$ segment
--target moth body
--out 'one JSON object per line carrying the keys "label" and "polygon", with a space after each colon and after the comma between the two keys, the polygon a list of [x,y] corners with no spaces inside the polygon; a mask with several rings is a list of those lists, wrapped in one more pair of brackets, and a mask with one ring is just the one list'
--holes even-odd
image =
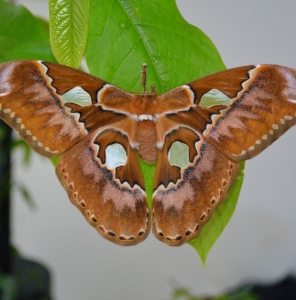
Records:
{"label": "moth body", "polygon": [[139,155],[139,157],[148,163],[155,163],[156,161],[157,156],[156,139],[156,125],[154,121],[148,120],[141,120],[136,124],[138,125],[137,132],[137,138],[139,145],[138,151]]}

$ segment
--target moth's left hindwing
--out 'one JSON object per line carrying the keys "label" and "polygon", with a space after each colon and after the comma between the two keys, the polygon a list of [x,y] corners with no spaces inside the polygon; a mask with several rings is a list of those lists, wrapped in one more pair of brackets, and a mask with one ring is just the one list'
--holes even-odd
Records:
{"label": "moth's left hindwing", "polygon": [[[152,207],[154,220],[152,228],[155,235],[158,239],[172,246],[178,246],[197,237],[202,227],[209,219],[217,207],[226,197],[228,192],[236,177],[239,170],[239,164],[230,160],[217,149],[204,139],[202,135],[187,128],[182,127],[174,131],[165,138],[164,148],[158,151],[156,175],[155,176],[155,191],[153,197],[153,205]],[[173,153],[175,147],[180,147],[179,152],[177,148],[175,153]],[[188,152],[188,158],[181,158]]]}
{"label": "moth's left hindwing", "polygon": [[18,132],[21,137],[39,154],[49,157],[57,156],[62,154],[56,170],[59,179],[66,190],[73,204],[77,206],[91,225],[95,227],[102,236],[116,243],[123,245],[130,245],[138,243],[147,237],[150,227],[149,211],[147,206],[143,180],[138,163],[137,151],[130,146],[129,138],[134,139],[134,130],[130,130],[124,126],[135,128],[133,121],[125,115],[102,110],[98,105],[102,93],[109,99],[115,98],[123,103],[130,100],[130,95],[92,76],[74,69],[60,65],[36,61],[16,61],[0,65],[0,115],[3,120]]}

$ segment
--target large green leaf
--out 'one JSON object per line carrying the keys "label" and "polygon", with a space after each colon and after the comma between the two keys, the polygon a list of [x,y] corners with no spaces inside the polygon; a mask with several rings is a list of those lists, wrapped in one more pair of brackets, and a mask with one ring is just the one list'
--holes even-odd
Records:
{"label": "large green leaf", "polygon": [[89,0],[49,0],[50,24],[50,35],[51,45],[55,56],[59,63],[73,67],[78,68],[80,64],[86,46],[89,15]]}
{"label": "large green leaf", "polygon": [[152,198],[153,192],[154,180],[155,168],[156,168],[155,164],[149,164],[141,160],[139,160],[141,169],[144,179],[145,183],[145,187],[147,196],[147,200],[149,208],[151,209],[152,205]]}
{"label": "large green leaf", "polygon": [[[210,39],[199,29],[187,23],[181,15],[174,0],[156,0],[152,1],[142,0],[118,0],[114,1],[90,0],[90,17],[88,42],[86,50],[86,60],[91,73],[128,91],[142,91],[140,80],[142,64],[148,63],[148,86],[154,83],[158,92],[164,92],[182,84],[225,68],[220,56]],[[200,236],[191,243],[200,256],[203,263],[205,263],[206,257],[215,242],[231,217],[237,202],[242,181],[242,170],[240,176],[231,190],[227,199],[217,210],[202,230]],[[141,167],[145,180],[149,205],[151,208],[151,199],[155,167],[141,162]]]}
{"label": "large green leaf", "polygon": [[202,31],[186,22],[181,15],[174,0],[156,0],[152,1],[142,0],[118,0],[114,1],[98,0],[90,0],[90,17],[88,43],[86,51],[86,59],[91,73],[129,91],[142,91],[140,83],[140,73],[143,63],[148,63],[148,84],[155,84],[157,91],[162,92],[169,90],[179,85],[225,68],[220,56],[212,42]]}
{"label": "large green leaf", "polygon": [[51,51],[49,41],[49,35],[48,24],[44,21],[35,17],[25,8],[21,5],[15,5],[6,1],[0,0],[0,63],[7,61],[21,59],[40,59],[50,61],[55,61],[55,60]]}
{"label": "large green leaf", "polygon": [[[141,91],[140,79],[142,64],[148,62],[148,84],[155,84],[158,92],[163,92],[192,80],[223,69],[224,65],[215,47],[208,37],[197,28],[187,23],[180,14],[174,0],[156,0],[152,2],[144,0],[121,0],[113,1],[91,0],[88,43],[86,54],[87,62],[91,73],[129,91]],[[48,48],[48,33],[44,32],[47,24],[35,18],[21,6],[16,6],[0,0],[0,15],[2,22],[0,29],[0,61],[28,58],[54,60]],[[242,182],[241,173],[226,201],[220,206],[202,230],[200,236],[191,243],[199,254],[203,264],[209,251],[229,220],[235,208]],[[73,65],[75,60],[79,58],[83,47],[72,37],[72,46],[61,47],[62,43],[57,46],[61,48],[61,52],[58,57],[65,55],[70,48],[70,62],[61,61],[66,64]],[[148,201],[150,207],[155,167],[140,163],[148,191]],[[73,21],[73,13],[68,16],[70,22],[76,22],[75,28],[80,21]],[[56,35],[59,29],[52,29]],[[78,32],[75,39],[80,36]]]}

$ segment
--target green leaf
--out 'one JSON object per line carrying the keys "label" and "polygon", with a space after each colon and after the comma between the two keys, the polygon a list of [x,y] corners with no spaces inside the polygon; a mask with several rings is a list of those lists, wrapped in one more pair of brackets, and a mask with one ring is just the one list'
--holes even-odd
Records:
{"label": "green leaf", "polygon": [[193,246],[199,255],[204,266],[209,252],[216,241],[222,233],[232,216],[235,210],[238,199],[243,182],[244,176],[244,161],[240,165],[240,171],[234,184],[230,190],[228,195],[224,202],[220,204],[212,216],[208,223],[205,224],[201,231],[199,236],[195,239],[189,242],[190,245]]}
{"label": "green leaf", "polygon": [[57,164],[60,158],[60,156],[55,157],[49,159],[51,160],[51,161],[54,166],[56,167]]}
{"label": "green leaf", "polygon": [[164,92],[187,82],[225,68],[220,56],[212,41],[199,29],[186,22],[181,15],[174,0],[156,0],[152,1],[142,0],[119,0],[115,1],[95,0],[90,0],[90,17],[88,42],[86,50],[86,58],[90,73],[129,91],[142,91],[140,76],[143,63],[147,63],[148,79],[148,87],[154,83],[158,92]]}
{"label": "green leaf", "polygon": [[[129,91],[142,91],[140,82],[142,63],[148,63],[148,84],[155,84],[158,92],[164,92],[182,84],[214,72],[224,69],[224,65],[217,50],[211,41],[202,31],[186,22],[182,17],[178,10],[174,0],[154,0],[153,2],[144,0],[121,0],[113,1],[91,0],[89,36],[86,53],[87,62],[91,73]],[[35,18],[25,8],[0,1],[0,15],[2,22],[0,29],[0,60],[4,61],[14,59],[30,58],[52,60],[44,58],[49,48],[45,30],[45,23]],[[61,5],[68,3],[62,11],[51,9],[57,23],[51,27],[54,43],[61,34],[57,44],[57,56],[60,62],[76,67],[83,53],[84,35],[87,29],[86,15],[88,10],[84,1],[77,2],[65,1]],[[199,238],[191,242],[204,264],[207,255],[216,240],[223,230],[233,213],[242,182],[241,173],[226,201],[221,204],[211,219],[204,227]],[[153,175],[156,167],[141,163],[147,189],[148,201],[150,208],[153,188]]]}
{"label": "green leaf", "polygon": [[73,67],[78,69],[86,46],[89,15],[89,0],[49,0],[50,24],[50,35],[51,45],[55,56],[59,63]]}
{"label": "green leaf", "polygon": [[[156,0],[152,1],[140,0],[120,0],[114,1],[90,0],[90,16],[88,42],[86,50],[86,59],[89,69],[92,74],[128,91],[142,91],[141,82],[141,71],[143,63],[147,63],[147,86],[154,84],[159,93],[165,92],[177,86],[212,73],[225,69],[224,65],[218,52],[211,40],[199,29],[186,22],[181,15],[174,0]],[[222,232],[233,212],[237,201],[242,182],[241,173],[226,201],[218,208],[216,213],[201,231],[201,236],[191,243],[199,254],[203,263],[205,263],[206,257],[216,240]],[[148,205],[151,207],[155,166],[140,162],[141,167],[146,184]]]}
{"label": "green leaf", "polygon": [[140,166],[144,179],[146,192],[147,196],[147,200],[149,208],[151,209],[152,205],[152,199],[154,183],[154,177],[156,166],[155,164],[149,164],[143,161],[144,160],[139,160],[140,164]]}
{"label": "green leaf", "polygon": [[25,8],[21,5],[17,5],[4,1],[0,1],[0,18],[1,22],[0,29],[0,63],[11,60],[26,59],[40,59],[50,61],[55,61],[55,60],[51,51],[49,41],[49,35],[48,24],[44,21],[38,18],[36,18]]}
{"label": "green leaf", "polygon": [[175,289],[171,297],[172,300],[202,300],[202,298],[193,295],[190,290],[185,288],[180,287]]}
{"label": "green leaf", "polygon": [[241,287],[237,290],[233,292],[228,293],[215,296],[208,297],[202,296],[204,297],[200,297],[191,293],[190,289],[182,287],[179,287],[175,288],[171,296],[171,300],[203,300],[207,299],[216,300],[259,300],[259,298],[261,298],[254,293],[253,294],[251,286],[245,286]]}

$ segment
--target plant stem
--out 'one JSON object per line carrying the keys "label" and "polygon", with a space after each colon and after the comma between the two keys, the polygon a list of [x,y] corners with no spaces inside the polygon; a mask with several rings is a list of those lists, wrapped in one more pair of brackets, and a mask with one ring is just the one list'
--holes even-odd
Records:
{"label": "plant stem", "polygon": [[7,274],[11,272],[11,261],[10,238],[10,183],[11,169],[10,145],[11,139],[11,128],[2,121],[0,121],[0,272]]}

